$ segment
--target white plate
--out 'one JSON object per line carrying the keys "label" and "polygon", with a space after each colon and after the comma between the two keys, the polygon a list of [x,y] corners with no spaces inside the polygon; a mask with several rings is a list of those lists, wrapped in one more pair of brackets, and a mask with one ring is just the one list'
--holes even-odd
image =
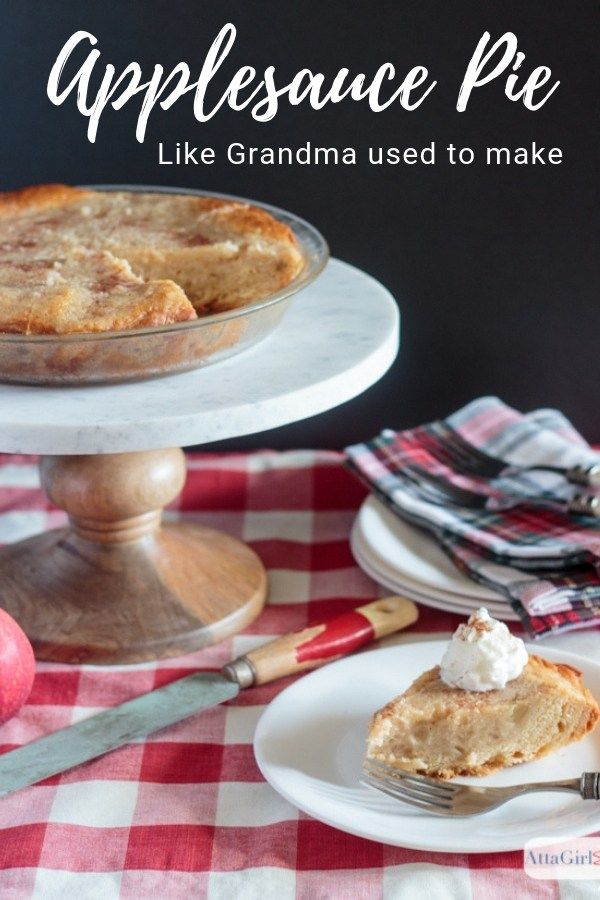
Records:
{"label": "white plate", "polygon": [[462,574],[428,534],[402,520],[389,510],[382,502],[371,496],[362,504],[355,522],[355,527],[364,544],[383,565],[394,570],[399,575],[407,576],[425,586],[482,600],[498,600],[499,594]]}
{"label": "white plate", "polygon": [[[379,584],[395,593],[402,594],[425,606],[438,610],[454,613],[467,617],[481,606],[481,601],[462,603],[448,599],[440,599],[416,590],[400,581],[389,577],[384,573],[370,566],[369,562],[355,551],[355,559],[363,571],[371,578]],[[515,612],[506,608],[498,609],[488,602],[485,607],[497,619],[507,622],[516,622],[520,619]]]}
{"label": "white plate", "polygon": [[[382,567],[374,561],[367,549],[363,547],[357,539],[353,538],[351,542],[351,547],[355,560],[364,572],[377,582],[388,589],[396,592],[405,593],[423,604],[433,608],[468,615],[483,604],[481,599],[464,598],[449,592],[445,595],[440,591],[433,593],[433,589],[425,587],[417,587],[412,583]],[[505,606],[485,601],[486,607],[494,616],[505,619],[508,613]],[[510,614],[516,616],[511,609]]]}
{"label": "white plate", "polygon": [[[530,794],[476,818],[452,819],[426,814],[359,783],[368,723],[371,714],[404,689],[423,671],[439,663],[446,642],[430,641],[405,644],[351,656],[304,676],[287,688],[269,704],[258,723],[254,741],[255,756],[260,770],[272,787],[298,808],[321,821],[352,834],[393,845],[432,851],[479,853],[520,849],[532,838],[568,839],[600,829],[600,802],[586,801],[567,793]],[[487,777],[460,781],[482,785],[503,785],[577,777],[584,771],[600,771],[600,728],[587,738],[540,760],[515,766]],[[549,660],[566,662],[580,669],[591,692],[600,697],[600,665],[587,659],[547,648],[543,653]]]}
{"label": "white plate", "polygon": [[484,603],[489,612],[496,618],[505,621],[520,621],[517,613],[512,609],[507,601],[492,601],[479,598],[462,597],[451,592],[446,592],[422,585],[405,576],[401,576],[385,567],[372,556],[369,549],[363,545],[360,535],[353,530],[350,542],[353,555],[360,568],[375,581],[390,590],[404,594],[414,600],[432,608],[457,613],[468,616]]}

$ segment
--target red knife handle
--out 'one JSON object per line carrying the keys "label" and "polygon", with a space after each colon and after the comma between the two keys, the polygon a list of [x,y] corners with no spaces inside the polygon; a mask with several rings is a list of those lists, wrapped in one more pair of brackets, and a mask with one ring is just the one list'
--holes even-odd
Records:
{"label": "red knife handle", "polygon": [[378,600],[327,621],[284,636],[250,652],[224,667],[224,674],[239,683],[241,687],[264,684],[276,679],[317,667],[339,658],[378,638],[391,634],[413,623],[418,617],[417,606],[411,601],[398,595]]}

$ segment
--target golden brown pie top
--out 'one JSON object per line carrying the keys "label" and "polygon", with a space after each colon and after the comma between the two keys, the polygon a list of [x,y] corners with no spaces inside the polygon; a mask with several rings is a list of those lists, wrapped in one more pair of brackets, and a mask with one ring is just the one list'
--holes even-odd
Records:
{"label": "golden brown pie top", "polygon": [[240,202],[197,196],[127,192],[97,192],[60,185],[43,185],[0,195],[0,331],[23,333],[65,333],[129,329],[185,321],[203,314],[242,306],[285,287],[301,270],[302,258],[292,231],[263,210]]}

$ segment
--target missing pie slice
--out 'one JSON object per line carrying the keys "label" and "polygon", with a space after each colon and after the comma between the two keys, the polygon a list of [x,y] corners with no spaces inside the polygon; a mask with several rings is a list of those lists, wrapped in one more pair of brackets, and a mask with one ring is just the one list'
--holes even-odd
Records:
{"label": "missing pie slice", "polygon": [[552,663],[536,655],[531,655],[520,675],[498,690],[472,691],[450,686],[441,679],[439,666],[425,672],[407,690],[376,713],[370,724],[367,747],[368,757],[410,772],[445,779],[461,776],[487,775],[501,768],[536,759],[583,737],[594,728],[600,718],[600,709],[590,691],[583,686],[580,672],[568,665]]}

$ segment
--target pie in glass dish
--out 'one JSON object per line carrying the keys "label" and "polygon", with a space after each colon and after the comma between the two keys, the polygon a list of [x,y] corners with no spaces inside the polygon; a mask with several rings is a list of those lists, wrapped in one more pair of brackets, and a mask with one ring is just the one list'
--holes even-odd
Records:
{"label": "pie in glass dish", "polygon": [[129,330],[183,322],[210,314],[237,309],[285,288],[302,269],[303,259],[292,230],[262,209],[242,202],[206,196],[118,191],[96,191],[59,185],[42,185],[0,195],[0,332],[22,334],[63,334]]}
{"label": "pie in glass dish", "polygon": [[[468,643],[468,666],[462,647],[460,664],[453,668],[454,677],[461,668],[460,677],[450,678],[443,662],[423,674],[402,694],[375,713],[370,723],[367,744],[367,757],[407,772],[445,779],[461,776],[482,776],[519,763],[535,760],[584,737],[595,727],[600,717],[600,708],[589,690],[583,685],[580,672],[569,665],[553,663],[537,655],[527,655],[522,642],[510,635],[509,639],[522,645],[526,661],[517,677],[511,678],[501,687],[489,687],[493,680],[470,684],[480,689],[465,689],[464,685],[470,674],[480,679],[487,659],[494,667],[498,661],[498,646],[476,647],[481,638],[481,621],[473,615],[466,626],[459,626],[458,632]],[[483,641],[491,645],[492,639],[484,633]]]}

